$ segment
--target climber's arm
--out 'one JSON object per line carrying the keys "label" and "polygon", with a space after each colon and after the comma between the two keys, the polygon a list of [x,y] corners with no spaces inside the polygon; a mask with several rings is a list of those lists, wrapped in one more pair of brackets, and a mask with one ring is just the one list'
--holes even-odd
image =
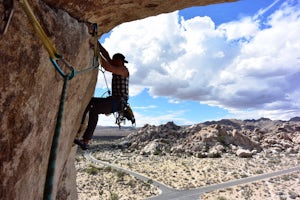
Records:
{"label": "climber's arm", "polygon": [[100,58],[101,66],[106,70],[113,73],[114,74],[120,75],[124,77],[128,77],[129,76],[129,72],[127,68],[124,66],[116,66],[110,62],[107,61],[104,57],[105,56],[100,55]]}
{"label": "climber's arm", "polygon": [[98,42],[98,44],[100,52],[107,61],[111,63],[111,59],[112,60],[109,55],[109,54],[106,49],[102,46],[100,42]]}

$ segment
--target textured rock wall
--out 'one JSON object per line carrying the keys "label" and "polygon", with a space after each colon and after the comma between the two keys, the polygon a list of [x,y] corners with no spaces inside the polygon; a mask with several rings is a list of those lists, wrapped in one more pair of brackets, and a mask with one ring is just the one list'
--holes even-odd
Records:
{"label": "textured rock wall", "polygon": [[[0,192],[1,199],[41,199],[43,194],[43,187],[46,175],[48,159],[55,127],[58,108],[63,82],[62,78],[58,74],[50,62],[48,53],[36,37],[31,26],[19,4],[17,2],[15,11],[7,33],[0,38],[1,77],[1,93],[0,138],[1,188]],[[92,54],[88,44],[89,34],[86,26],[70,17],[67,13],[60,10],[54,10],[42,3],[34,5],[36,14],[52,40],[64,57],[75,65],[77,69],[89,66]],[[80,116],[93,93],[97,72],[87,74],[76,77],[69,81],[62,128],[58,153],[56,183],[65,179],[64,175],[70,171],[66,168],[71,149],[73,140],[80,122]]]}
{"label": "textured rock wall", "polygon": [[48,3],[54,7],[62,8],[68,12],[72,16],[77,19],[81,21],[85,21],[94,23],[98,23],[100,26],[100,31],[104,32],[108,32],[109,30],[122,23],[160,14],[162,13],[166,13],[194,6],[203,6],[211,4],[227,2],[232,2],[236,0],[184,0],[186,1],[178,0],[100,0],[102,1],[96,0],[44,0]]}
{"label": "textured rock wall", "polygon": [[[19,2],[15,0],[15,11],[7,33],[0,36],[0,81],[1,85],[0,102],[0,199],[42,199],[49,155],[56,122],[57,113],[63,82],[62,78],[58,74],[49,60],[49,55],[35,34]],[[144,1],[136,0],[132,1],[108,0],[101,1],[91,0],[87,1],[49,0],[41,1],[40,0],[29,1],[36,15],[46,32],[61,54],[78,70],[91,65],[92,51],[89,46],[90,37],[87,25],[90,21],[100,24],[101,33],[108,31],[120,23],[175,10],[194,5],[204,5],[212,3],[225,2],[221,0],[191,0],[187,1],[167,0],[152,0]],[[69,81],[61,133],[57,157],[54,192],[57,199],[77,199],[74,166],[74,156],[77,148],[72,148],[72,144],[80,123],[80,119],[84,109],[92,95],[96,84],[97,70],[74,77]],[[4,12],[1,4],[0,13]]]}

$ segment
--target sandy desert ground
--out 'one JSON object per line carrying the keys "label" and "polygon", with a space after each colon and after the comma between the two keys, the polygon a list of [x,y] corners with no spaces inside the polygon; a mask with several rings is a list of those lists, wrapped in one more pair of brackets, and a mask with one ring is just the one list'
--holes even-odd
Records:
{"label": "sandy desert ground", "polygon": [[[270,172],[282,169],[290,168],[300,164],[300,159],[299,154],[276,153],[268,151],[264,151],[257,154],[251,158],[241,158],[231,155],[224,155],[220,158],[205,158],[169,156],[156,155],[144,156],[111,148],[112,141],[105,141],[97,139],[93,141],[93,156],[98,159],[112,163],[148,176],[150,180],[154,179],[174,188],[179,189],[190,189],[208,185]],[[150,185],[151,181],[147,182],[140,181],[129,175],[119,171],[103,166],[97,166],[84,159],[82,155],[83,151],[79,150],[76,161],[78,194],[80,200],[107,200],[144,199],[159,193],[158,189]],[[265,199],[269,200],[300,199],[300,173],[289,174],[248,184],[233,187],[207,193],[201,195],[201,199],[216,199],[220,200],[243,199]]]}

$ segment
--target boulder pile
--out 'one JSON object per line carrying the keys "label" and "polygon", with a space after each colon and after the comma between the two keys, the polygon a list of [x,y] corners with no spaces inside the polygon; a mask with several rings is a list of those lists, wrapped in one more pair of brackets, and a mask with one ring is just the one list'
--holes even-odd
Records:
{"label": "boulder pile", "polygon": [[262,151],[298,153],[300,148],[300,122],[299,118],[294,118],[288,121],[273,121],[266,118],[262,118],[257,120],[244,120],[228,119],[217,121],[213,121],[201,123],[189,126],[179,126],[171,122],[158,126],[148,124],[126,137],[119,146],[123,147],[126,143],[126,149],[130,151],[139,153],[143,155],[164,155],[168,154],[173,155],[192,155],[198,157],[221,157],[223,153],[235,154],[239,157],[250,157]]}

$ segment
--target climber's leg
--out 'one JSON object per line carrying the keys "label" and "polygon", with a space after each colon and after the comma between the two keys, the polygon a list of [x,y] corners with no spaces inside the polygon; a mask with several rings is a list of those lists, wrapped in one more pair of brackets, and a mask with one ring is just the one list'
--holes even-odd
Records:
{"label": "climber's leg", "polygon": [[82,118],[82,123],[84,122],[85,116],[89,111],[89,117],[87,129],[85,131],[83,135],[82,140],[75,139],[73,143],[77,144],[84,150],[88,148],[88,144],[91,139],[92,139],[94,131],[97,125],[98,119],[98,115],[101,114],[108,114],[112,113],[113,108],[112,101],[112,97],[107,97],[109,98],[92,98],[84,113],[83,120]]}

